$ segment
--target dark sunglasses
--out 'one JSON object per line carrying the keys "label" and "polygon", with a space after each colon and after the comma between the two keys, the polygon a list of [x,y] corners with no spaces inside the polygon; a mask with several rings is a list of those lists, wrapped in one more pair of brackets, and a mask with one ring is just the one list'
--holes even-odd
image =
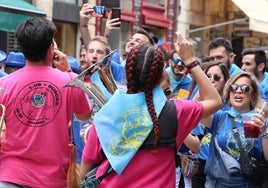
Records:
{"label": "dark sunglasses", "polygon": [[237,86],[239,85],[233,84],[231,85],[230,86],[230,91],[233,92],[237,92],[238,88],[241,88],[239,89],[243,92],[241,93],[246,93],[251,91],[252,90],[251,86],[245,85]]}
{"label": "dark sunglasses", "polygon": [[185,65],[184,64],[183,60],[182,60],[178,58],[173,58],[172,61],[175,62],[173,63],[177,65],[179,62],[181,65]]}
{"label": "dark sunglasses", "polygon": [[212,74],[207,74],[208,79],[209,78],[213,78],[214,81],[221,81],[219,80],[223,77],[217,74],[211,75]]}

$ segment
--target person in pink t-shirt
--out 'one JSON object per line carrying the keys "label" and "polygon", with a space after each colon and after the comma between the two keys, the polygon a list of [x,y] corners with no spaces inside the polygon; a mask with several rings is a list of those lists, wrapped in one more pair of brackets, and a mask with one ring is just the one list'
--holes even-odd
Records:
{"label": "person in pink t-shirt", "polygon": [[100,164],[96,174],[97,177],[102,176],[111,165],[113,171],[100,182],[99,188],[106,188],[110,187],[123,188],[135,188],[139,187],[146,188],[150,188],[175,187],[175,152],[180,146],[186,137],[197,124],[201,118],[208,117],[219,109],[221,105],[221,100],[216,90],[212,85],[207,77],[196,62],[195,58],[193,45],[185,39],[182,35],[177,33],[178,40],[175,44],[176,49],[180,56],[185,61],[185,73],[190,72],[200,88],[201,94],[204,100],[200,102],[196,101],[171,100],[167,100],[163,91],[159,85],[163,79],[164,73],[164,61],[162,53],[156,47],[147,45],[140,45],[132,49],[127,58],[126,65],[127,87],[127,91],[117,90],[109,100],[94,116],[94,123],[89,133],[87,142],[84,149],[82,159],[82,163],[80,171],[81,178],[84,179],[87,172],[95,166]]}
{"label": "person in pink t-shirt", "polygon": [[[64,87],[68,82],[74,78],[76,74],[69,71],[71,66],[61,63],[62,60],[66,59],[66,55],[59,51],[54,49],[54,42],[53,38],[56,31],[55,25],[50,21],[44,18],[39,17],[35,17],[27,20],[18,26],[15,35],[21,48],[26,60],[26,66],[8,75],[0,80],[0,87],[4,89],[0,97],[0,103],[5,105],[6,109],[5,124],[6,122],[6,129],[2,147],[0,151],[0,188],[11,187],[57,188],[67,187],[67,175],[70,159],[70,155],[68,128],[68,123],[72,117],[73,112],[78,119],[85,120],[89,118],[91,113],[91,107],[85,93],[78,88],[68,87]],[[52,63],[58,68],[59,69],[52,68]]]}

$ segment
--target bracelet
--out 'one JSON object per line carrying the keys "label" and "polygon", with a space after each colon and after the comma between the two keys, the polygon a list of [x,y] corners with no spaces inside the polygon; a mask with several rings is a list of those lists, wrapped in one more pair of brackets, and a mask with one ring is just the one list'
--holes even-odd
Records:
{"label": "bracelet", "polygon": [[190,73],[191,73],[191,69],[197,66],[199,66],[199,64],[196,60],[194,61],[188,65],[186,65],[187,71],[186,70],[187,74]]}
{"label": "bracelet", "polygon": [[188,75],[186,74],[191,73],[191,69],[197,66],[199,66],[198,60],[197,62],[196,60],[190,63],[190,64],[185,66],[185,72],[183,69],[184,74],[183,72],[182,80],[183,79]]}
{"label": "bracelet", "polygon": [[87,29],[88,25],[89,24],[80,24],[80,27],[83,27],[81,28],[86,27]]}
{"label": "bracelet", "polygon": [[268,129],[267,129],[262,133],[261,134],[262,139],[263,138],[267,138],[268,136]]}

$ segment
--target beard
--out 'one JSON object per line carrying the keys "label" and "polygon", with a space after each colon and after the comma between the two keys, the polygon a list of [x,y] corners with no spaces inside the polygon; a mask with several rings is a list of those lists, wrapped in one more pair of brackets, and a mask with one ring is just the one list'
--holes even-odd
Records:
{"label": "beard", "polygon": [[171,66],[171,69],[175,80],[178,80],[182,78],[183,74],[181,74],[181,71],[185,69],[184,68],[183,66],[179,66],[175,65],[176,66]]}

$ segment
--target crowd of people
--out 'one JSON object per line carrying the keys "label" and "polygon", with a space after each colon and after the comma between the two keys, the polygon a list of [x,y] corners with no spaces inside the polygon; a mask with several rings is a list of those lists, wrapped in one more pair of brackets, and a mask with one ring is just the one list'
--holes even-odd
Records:
{"label": "crowd of people", "polygon": [[[229,174],[224,167],[217,174],[210,170],[218,165],[212,154],[215,144],[239,163],[241,163],[241,149],[235,135],[234,129],[238,131],[244,152],[258,160],[268,161],[268,126],[266,118],[268,117],[268,86],[267,59],[264,48],[247,48],[242,51],[241,69],[234,63],[235,55],[231,42],[224,38],[216,38],[210,41],[206,58],[196,57],[193,44],[178,32],[174,33],[176,39],[171,50],[163,48],[150,33],[143,29],[137,30],[125,44],[123,53],[116,52],[111,55],[110,72],[118,89],[113,93],[106,87],[99,68],[85,82],[89,85],[97,85],[105,100],[105,104],[101,105],[79,88],[65,86],[76,76],[101,60],[112,51],[109,44],[111,30],[119,30],[120,18],[111,18],[110,12],[106,21],[104,36],[91,36],[88,27],[89,20],[100,15],[95,14],[93,6],[86,2],[80,11],[80,25],[82,37],[79,62],[74,58],[65,54],[58,49],[54,37],[56,29],[52,21],[39,17],[31,18],[18,26],[15,34],[22,52],[11,52],[7,55],[0,50],[0,61],[4,67],[0,80],[0,103],[6,107],[5,126],[0,151],[0,188],[15,188],[76,187],[69,184],[70,150],[70,139],[72,135],[76,149],[76,170],[74,176],[79,176],[76,184],[77,188],[91,169],[99,165],[95,176],[100,177],[110,168],[114,169],[100,182],[99,187],[135,188],[139,187],[198,188],[231,187],[248,188],[265,187],[266,183],[250,179],[239,170],[233,174]],[[246,138],[242,119],[243,114],[253,114],[253,125],[259,129],[258,138]],[[198,163],[197,170],[192,174],[186,174],[181,161],[182,156],[193,156]]]}

